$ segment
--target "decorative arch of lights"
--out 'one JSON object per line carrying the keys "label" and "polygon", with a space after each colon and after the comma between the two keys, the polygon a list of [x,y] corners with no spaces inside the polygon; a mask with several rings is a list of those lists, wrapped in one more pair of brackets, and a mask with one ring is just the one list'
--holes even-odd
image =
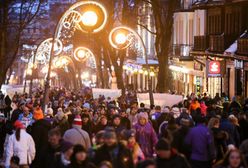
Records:
{"label": "decorative arch of lights", "polygon": [[[139,55],[140,54],[146,54],[146,50],[144,42],[141,36],[135,31],[129,27],[125,26],[120,26],[113,28],[109,35],[109,41],[112,47],[119,50],[128,49],[132,49],[137,51]],[[123,44],[119,44],[117,43],[115,38],[118,33],[124,34],[126,38],[124,43]],[[138,43],[139,41],[141,44]],[[137,41],[138,39],[138,42]]]}
{"label": "decorative arch of lights", "polygon": [[[51,53],[53,39],[51,38],[49,38],[41,42],[39,46],[37,47],[35,55],[35,64],[47,64],[50,58],[50,51]],[[55,40],[54,49],[54,54],[55,56],[59,55],[62,51],[63,50],[63,46],[62,42],[58,39]]]}
{"label": "decorative arch of lights", "polygon": [[75,49],[74,52],[74,56],[75,60],[79,61],[80,62],[85,62],[86,60],[86,65],[90,66],[92,68],[96,68],[96,64],[95,57],[93,53],[89,48],[83,47],[79,47]]}
{"label": "decorative arch of lights", "polygon": [[[64,47],[62,50],[63,55],[74,55],[75,51],[73,51],[73,47],[69,41],[74,34],[76,30],[79,30],[86,33],[88,32],[80,26],[80,24],[82,20],[82,14],[84,13],[80,13],[80,9],[84,7],[94,6],[95,7],[100,11],[103,16],[101,18],[101,25],[99,25],[93,29],[90,33],[96,33],[102,30],[105,26],[106,25],[108,16],[105,7],[101,4],[95,1],[81,1],[72,5],[63,15],[60,19],[56,28],[54,39],[59,39],[63,43]],[[90,59],[94,59],[94,64],[96,64],[95,58],[93,53],[88,49],[86,51],[90,51],[91,57],[87,57]],[[82,59],[78,59],[77,57],[73,57],[78,61],[82,62]],[[56,54],[53,55],[56,57]]]}

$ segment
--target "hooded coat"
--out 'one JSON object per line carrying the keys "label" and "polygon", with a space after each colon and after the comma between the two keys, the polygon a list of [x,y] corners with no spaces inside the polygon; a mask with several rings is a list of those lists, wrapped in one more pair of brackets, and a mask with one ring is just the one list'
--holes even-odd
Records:
{"label": "hooded coat", "polygon": [[148,122],[143,126],[138,123],[134,125],[134,129],[136,130],[136,139],[137,141],[140,145],[141,149],[146,157],[152,157],[154,152],[154,150],[153,149],[156,144],[158,140],[157,136],[154,129],[153,129],[152,125]]}

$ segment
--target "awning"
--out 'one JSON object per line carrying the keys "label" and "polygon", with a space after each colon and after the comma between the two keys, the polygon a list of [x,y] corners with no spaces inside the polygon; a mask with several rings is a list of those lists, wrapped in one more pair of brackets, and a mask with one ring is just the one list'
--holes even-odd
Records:
{"label": "awning", "polygon": [[[234,55],[237,50],[237,41],[236,39],[232,45],[231,44],[229,48],[225,50],[224,54],[227,55]],[[239,37],[240,38],[241,38],[246,35],[247,31],[247,30]]]}
{"label": "awning", "polygon": [[[146,63],[145,59],[143,58],[137,58],[136,61],[137,64],[145,65]],[[158,65],[158,60],[152,59],[148,59],[148,64]]]}

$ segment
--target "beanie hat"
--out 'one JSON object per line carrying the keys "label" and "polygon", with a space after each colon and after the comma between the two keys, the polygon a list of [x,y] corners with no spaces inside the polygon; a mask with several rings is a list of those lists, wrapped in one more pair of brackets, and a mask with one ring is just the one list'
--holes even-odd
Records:
{"label": "beanie hat", "polygon": [[123,134],[124,139],[127,140],[132,137],[136,137],[135,136],[136,133],[134,129],[130,129],[132,130],[125,130]]}
{"label": "beanie hat", "polygon": [[53,116],[53,109],[52,108],[48,108],[47,111],[47,115],[52,116]]}
{"label": "beanie hat", "polygon": [[115,130],[113,127],[107,127],[103,130],[105,131],[103,137],[107,139],[116,139],[117,137]]}
{"label": "beanie hat", "polygon": [[148,122],[148,114],[146,112],[142,112],[137,115],[138,120],[140,120],[142,118],[146,119]]}
{"label": "beanie hat", "polygon": [[163,138],[164,139],[160,139],[158,142],[155,147],[156,150],[163,150],[167,151],[171,149],[171,146],[168,140]]}
{"label": "beanie hat", "polygon": [[63,119],[65,115],[62,111],[58,111],[55,117],[59,120],[62,120]]}
{"label": "beanie hat", "polygon": [[19,128],[20,129],[24,129],[25,127],[21,121],[17,120],[16,120],[14,124],[14,126],[17,130]]}
{"label": "beanie hat", "polygon": [[73,147],[73,144],[69,142],[65,141],[63,141],[61,145],[61,152],[64,153]]}
{"label": "beanie hat", "polygon": [[162,113],[169,113],[170,111],[171,110],[167,107],[164,107],[162,111]]}
{"label": "beanie hat", "polygon": [[33,117],[35,120],[39,120],[44,118],[44,116],[42,111],[39,107],[38,109],[35,109],[33,113]]}
{"label": "beanie hat", "polygon": [[82,126],[82,120],[80,116],[78,115],[74,118],[73,125],[76,126]]}

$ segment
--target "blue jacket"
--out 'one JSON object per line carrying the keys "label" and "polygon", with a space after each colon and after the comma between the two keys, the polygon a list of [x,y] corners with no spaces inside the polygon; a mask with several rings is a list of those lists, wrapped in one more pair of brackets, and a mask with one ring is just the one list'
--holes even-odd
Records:
{"label": "blue jacket", "polygon": [[190,158],[193,160],[200,161],[210,161],[215,158],[216,153],[215,155],[214,141],[213,136],[210,131],[206,126],[202,124],[198,124],[197,126],[192,128],[189,132],[185,139],[185,142],[186,144],[191,146],[191,154]]}

